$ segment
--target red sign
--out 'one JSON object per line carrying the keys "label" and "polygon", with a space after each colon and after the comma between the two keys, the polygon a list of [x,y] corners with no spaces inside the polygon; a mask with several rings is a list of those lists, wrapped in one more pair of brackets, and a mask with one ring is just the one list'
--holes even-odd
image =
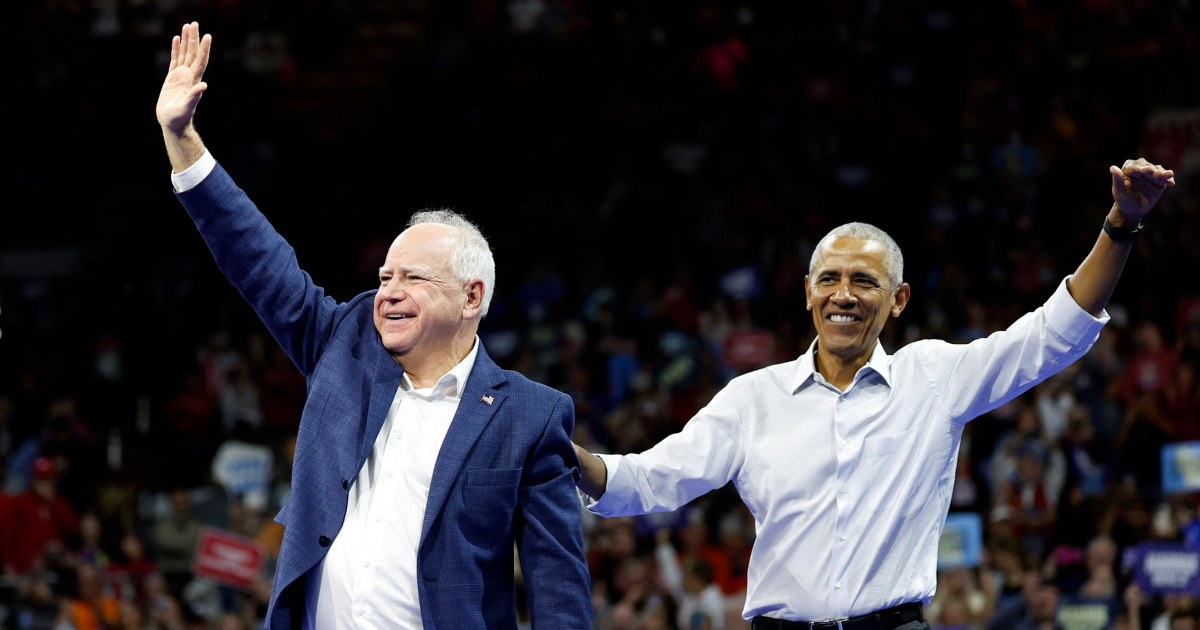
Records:
{"label": "red sign", "polygon": [[727,365],[738,370],[754,369],[765,366],[771,361],[774,342],[773,336],[770,332],[762,330],[740,330],[729,333],[725,340],[724,354]]}
{"label": "red sign", "polygon": [[1180,110],[1165,110],[1156,112],[1149,116],[1144,126],[1139,152],[1150,162],[1160,164],[1179,173],[1190,172],[1200,169],[1200,108]]}
{"label": "red sign", "polygon": [[213,528],[206,528],[201,535],[193,562],[192,570],[198,576],[206,577],[224,585],[243,590],[251,590],[262,576],[265,558],[265,551],[256,541],[226,531]]}

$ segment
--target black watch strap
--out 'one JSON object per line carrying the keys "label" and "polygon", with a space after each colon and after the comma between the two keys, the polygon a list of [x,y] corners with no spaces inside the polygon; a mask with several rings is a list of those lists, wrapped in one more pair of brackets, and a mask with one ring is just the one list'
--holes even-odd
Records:
{"label": "black watch strap", "polygon": [[1118,227],[1112,224],[1106,216],[1103,225],[1103,230],[1113,241],[1122,243],[1134,241],[1139,237],[1144,227],[1143,223],[1139,220],[1135,227]]}

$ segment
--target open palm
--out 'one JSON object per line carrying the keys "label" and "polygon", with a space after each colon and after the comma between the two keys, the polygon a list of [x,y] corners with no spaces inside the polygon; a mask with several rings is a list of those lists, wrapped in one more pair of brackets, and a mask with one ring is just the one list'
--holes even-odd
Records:
{"label": "open palm", "polygon": [[159,124],[176,133],[181,132],[191,121],[199,101],[208,85],[202,80],[208,61],[211,44],[211,35],[207,34],[200,38],[198,22],[191,22],[182,27],[181,35],[173,38],[169,69],[160,93],[156,108],[156,114]]}

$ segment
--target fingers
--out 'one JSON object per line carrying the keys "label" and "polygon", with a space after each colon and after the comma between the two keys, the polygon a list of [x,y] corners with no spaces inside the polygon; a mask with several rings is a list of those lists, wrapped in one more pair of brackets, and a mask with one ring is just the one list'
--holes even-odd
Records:
{"label": "fingers", "polygon": [[171,69],[180,66],[194,66],[202,71],[207,66],[211,44],[211,34],[200,35],[199,23],[194,21],[183,25],[180,35],[172,39]]}
{"label": "fingers", "polygon": [[197,57],[197,62],[202,73],[206,68],[209,60],[209,56],[211,48],[211,43],[212,39],[211,34],[205,34],[200,41],[200,45]]}
{"label": "fingers", "polygon": [[[1110,166],[1109,170],[1112,180],[1113,189],[1116,194],[1125,194],[1126,188],[1127,178],[1123,169],[1116,166]],[[1126,165],[1128,165],[1130,161],[1126,160]]]}
{"label": "fingers", "polygon": [[1135,160],[1126,160],[1120,169],[1128,180],[1141,180],[1162,187],[1174,185],[1174,170],[1164,168],[1161,164],[1152,164],[1144,158],[1139,158]]}
{"label": "fingers", "polygon": [[195,22],[184,25],[181,37],[184,44],[183,55],[183,65],[192,66],[199,47],[198,24]]}
{"label": "fingers", "polygon": [[174,70],[178,65],[180,46],[180,37],[175,35],[172,39],[171,48],[170,61],[168,69],[168,72]]}
{"label": "fingers", "polygon": [[212,38],[210,34],[206,34],[201,37],[198,22],[193,21],[182,26],[180,35],[172,37],[170,61],[168,71],[170,73],[181,67],[187,69],[197,82],[205,71],[209,60]]}

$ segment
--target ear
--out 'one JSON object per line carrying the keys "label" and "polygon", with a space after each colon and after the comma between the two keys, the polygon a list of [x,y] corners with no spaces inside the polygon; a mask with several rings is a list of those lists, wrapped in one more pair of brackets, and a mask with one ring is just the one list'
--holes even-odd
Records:
{"label": "ear", "polygon": [[465,288],[465,301],[463,307],[464,318],[469,319],[475,319],[479,318],[482,308],[484,289],[484,284],[482,280],[477,278],[468,283]]}
{"label": "ear", "polygon": [[806,275],[804,278],[804,285],[806,300],[806,310],[811,311],[813,310],[813,305],[811,291],[810,276]]}
{"label": "ear", "polygon": [[891,309],[891,316],[898,318],[908,302],[911,292],[911,286],[907,283],[902,283],[896,290],[894,296],[894,304]]}

